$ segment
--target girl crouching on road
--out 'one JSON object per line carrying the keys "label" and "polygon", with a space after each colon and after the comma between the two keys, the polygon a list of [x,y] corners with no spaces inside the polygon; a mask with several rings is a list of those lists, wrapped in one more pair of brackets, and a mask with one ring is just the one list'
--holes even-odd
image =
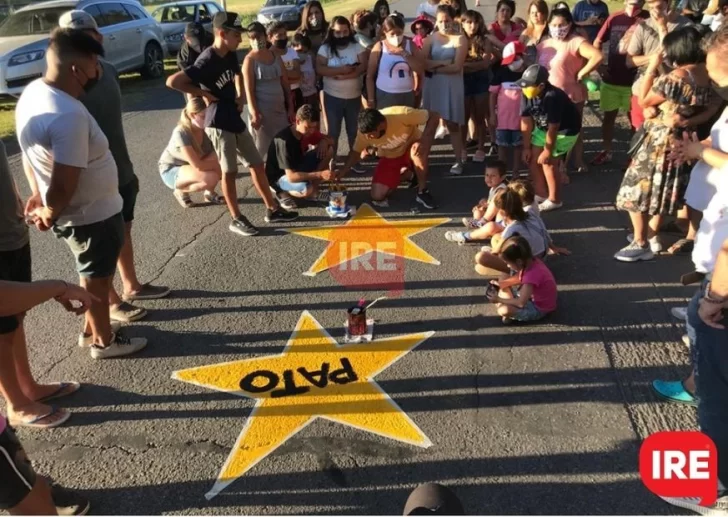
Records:
{"label": "girl crouching on road", "polygon": [[191,97],[183,110],[178,123],[174,129],[170,140],[159,161],[159,170],[163,183],[174,191],[174,196],[183,208],[194,206],[188,193],[204,191],[204,200],[209,203],[220,204],[225,201],[214,192],[221,179],[221,169],[211,142],[204,131],[205,123],[206,106],[201,97]]}

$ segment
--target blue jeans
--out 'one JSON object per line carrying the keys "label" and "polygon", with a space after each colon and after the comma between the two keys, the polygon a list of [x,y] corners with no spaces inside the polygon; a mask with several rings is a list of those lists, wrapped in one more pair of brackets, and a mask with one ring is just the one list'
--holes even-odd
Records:
{"label": "blue jeans", "polygon": [[353,99],[343,99],[332,96],[324,92],[324,108],[326,113],[328,128],[328,134],[334,141],[334,156],[338,156],[338,147],[339,139],[342,127],[342,120],[345,124],[348,142],[350,150],[353,146],[357,133],[357,121],[361,106],[361,101],[360,97]]}
{"label": "blue jeans", "polygon": [[[688,310],[688,322],[695,330],[695,340],[693,357],[698,399],[698,422],[701,430],[715,442],[718,454],[718,477],[725,485],[728,481],[728,329],[716,329],[705,324],[698,315],[699,302],[707,282],[703,282],[700,290],[690,302]],[[721,323],[728,326],[728,318],[724,318]]]}

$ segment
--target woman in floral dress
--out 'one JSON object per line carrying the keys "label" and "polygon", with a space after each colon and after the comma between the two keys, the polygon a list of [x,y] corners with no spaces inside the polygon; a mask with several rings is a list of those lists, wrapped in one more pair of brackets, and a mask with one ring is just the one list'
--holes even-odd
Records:
{"label": "woman in floral dress", "polygon": [[675,215],[683,205],[691,168],[690,164],[677,164],[668,159],[675,138],[681,138],[684,131],[693,132],[712,100],[713,94],[705,64],[705,55],[700,46],[701,34],[692,27],[682,27],[668,34],[663,40],[664,62],[675,67],[672,71],[655,79],[655,77],[663,62],[663,55],[655,54],[649,62],[641,90],[640,103],[647,115],[652,115],[643,123],[644,136],[632,155],[632,160],[625,174],[617,196],[616,205],[618,209],[629,212],[634,232],[628,239],[630,243],[615,254],[615,259],[625,262],[633,262],[652,259],[662,248],[658,233],[662,216]]}

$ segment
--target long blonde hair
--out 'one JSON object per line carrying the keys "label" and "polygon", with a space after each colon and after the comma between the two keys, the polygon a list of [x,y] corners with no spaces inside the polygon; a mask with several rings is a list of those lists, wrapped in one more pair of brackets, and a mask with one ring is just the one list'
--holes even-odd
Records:
{"label": "long blonde hair", "polygon": [[193,149],[199,155],[203,154],[201,148],[197,141],[193,135],[193,125],[192,120],[195,114],[205,111],[206,105],[201,97],[190,97],[184,109],[182,110],[178,124],[182,131],[189,136]]}
{"label": "long blonde hair", "polygon": [[[531,21],[530,14],[532,7],[536,7],[537,11],[543,15],[544,19],[544,24],[547,25],[547,21],[549,14],[548,4],[543,0],[532,0],[529,4],[527,10],[527,19],[528,19],[526,28],[523,32],[521,42],[528,43],[525,40],[536,38],[536,28]],[[544,28],[538,39],[540,40],[546,29]]]}

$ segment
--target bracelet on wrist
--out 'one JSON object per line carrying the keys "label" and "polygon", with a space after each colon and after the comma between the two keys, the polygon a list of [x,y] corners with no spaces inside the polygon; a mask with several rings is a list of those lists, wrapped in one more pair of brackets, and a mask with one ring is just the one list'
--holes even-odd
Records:
{"label": "bracelet on wrist", "polygon": [[711,294],[711,285],[712,285],[709,281],[703,294],[703,299],[707,302],[713,304],[721,305],[725,304],[728,300],[728,296],[721,297],[717,296]]}

